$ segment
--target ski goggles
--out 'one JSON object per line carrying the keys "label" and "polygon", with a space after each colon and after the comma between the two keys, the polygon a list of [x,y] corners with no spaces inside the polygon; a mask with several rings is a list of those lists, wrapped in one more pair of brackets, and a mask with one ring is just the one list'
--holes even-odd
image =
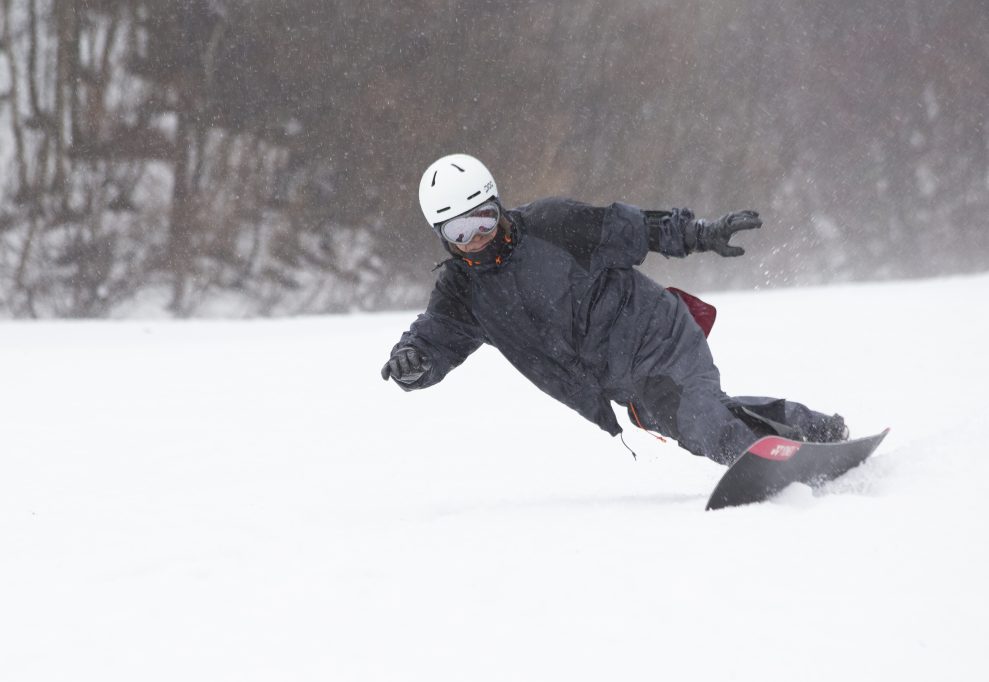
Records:
{"label": "ski goggles", "polygon": [[447,241],[456,244],[465,244],[471,241],[478,234],[485,236],[496,230],[500,217],[500,209],[497,201],[488,201],[461,215],[434,226],[436,233]]}

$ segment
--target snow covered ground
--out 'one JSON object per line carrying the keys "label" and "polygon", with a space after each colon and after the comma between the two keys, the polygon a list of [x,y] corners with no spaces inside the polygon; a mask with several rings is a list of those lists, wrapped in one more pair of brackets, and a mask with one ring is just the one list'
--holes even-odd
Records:
{"label": "snow covered ground", "polygon": [[251,322],[60,322],[0,323],[0,680],[19,681],[278,680],[989,680],[986,616],[989,611],[989,455],[983,430],[989,362],[989,275],[933,281],[710,295],[721,312],[711,340],[728,392],[784,395],[845,416],[856,435],[894,428],[877,456],[818,495],[796,487],[763,505],[706,513],[703,504],[723,469],[629,428],[628,440],[640,457],[526,383],[495,352],[485,348],[434,389],[408,395],[379,379],[378,370],[413,313]]}

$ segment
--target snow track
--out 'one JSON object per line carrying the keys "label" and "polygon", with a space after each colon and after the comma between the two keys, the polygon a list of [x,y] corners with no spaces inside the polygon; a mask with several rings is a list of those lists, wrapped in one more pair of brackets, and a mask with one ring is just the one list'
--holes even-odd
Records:
{"label": "snow track", "polygon": [[989,676],[983,621],[989,609],[989,511],[983,397],[989,372],[989,275],[954,279],[709,296],[721,311],[711,341],[729,393],[787,396],[845,416],[855,435],[894,428],[875,458],[817,494],[796,486],[764,505],[705,513],[702,508],[722,468],[629,428],[627,438],[640,457],[634,462],[622,445],[527,384],[495,352],[484,348],[435,389],[409,395],[379,380],[377,372],[412,313],[261,322],[0,323],[0,679],[7,680],[618,680],[974,680]]}

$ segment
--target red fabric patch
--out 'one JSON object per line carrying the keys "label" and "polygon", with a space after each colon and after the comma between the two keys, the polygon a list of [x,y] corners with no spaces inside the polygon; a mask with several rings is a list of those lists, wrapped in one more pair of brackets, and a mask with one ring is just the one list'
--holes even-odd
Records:
{"label": "red fabric patch", "polygon": [[689,311],[704,333],[706,338],[709,335],[716,319],[717,311],[715,307],[688,293],[673,287],[667,287],[667,290],[673,293],[682,299],[687,306]]}

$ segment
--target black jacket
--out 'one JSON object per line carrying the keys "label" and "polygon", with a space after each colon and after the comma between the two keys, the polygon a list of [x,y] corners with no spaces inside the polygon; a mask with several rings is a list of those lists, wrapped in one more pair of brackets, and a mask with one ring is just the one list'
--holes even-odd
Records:
{"label": "black jacket", "polygon": [[619,203],[599,208],[568,199],[548,198],[505,212],[513,227],[511,256],[499,264],[473,265],[454,257],[442,265],[426,311],[418,317],[396,346],[414,346],[428,357],[432,368],[407,390],[434,385],[483,343],[494,345],[510,363],[539,388],[614,435],[621,431],[609,401],[627,403],[633,395],[636,376],[649,372],[651,359],[663,353],[663,340],[677,324],[694,324],[676,297],[635,269],[651,250],[679,258],[688,254],[683,233],[693,216],[689,211],[654,212]]}

